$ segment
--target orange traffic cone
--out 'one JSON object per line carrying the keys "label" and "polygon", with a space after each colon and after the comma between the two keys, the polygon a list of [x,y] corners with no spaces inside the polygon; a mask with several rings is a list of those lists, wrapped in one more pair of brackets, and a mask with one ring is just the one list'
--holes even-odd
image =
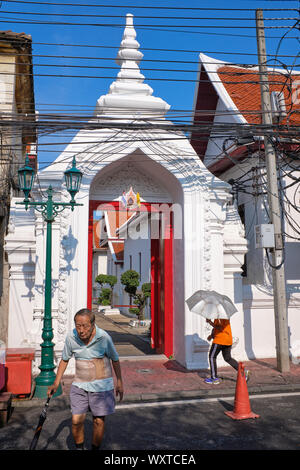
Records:
{"label": "orange traffic cone", "polygon": [[251,411],[249,398],[246,380],[243,363],[240,362],[239,364],[237,380],[236,385],[235,399],[234,404],[234,411],[227,411],[224,413],[233,419],[239,420],[251,418],[258,418],[259,416]]}

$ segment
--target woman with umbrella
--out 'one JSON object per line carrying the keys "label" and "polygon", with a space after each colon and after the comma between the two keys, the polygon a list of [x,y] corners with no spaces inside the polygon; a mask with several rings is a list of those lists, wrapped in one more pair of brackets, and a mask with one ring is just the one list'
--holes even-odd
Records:
{"label": "woman with umbrella", "polygon": [[[213,338],[213,342],[209,354],[209,360],[211,375],[211,377],[205,379],[205,383],[212,384],[217,384],[221,382],[217,375],[217,365],[216,361],[218,354],[222,351],[223,359],[236,370],[238,371],[238,362],[231,357],[231,350],[233,341],[229,317],[230,318],[237,310],[230,298],[215,291],[210,291],[198,290],[186,301],[190,310],[206,318],[206,322],[213,326],[212,332],[207,339],[209,342]],[[249,371],[245,370],[246,382],[249,378]]]}
{"label": "woman with umbrella", "polygon": [[[231,356],[232,342],[233,344],[232,335],[230,321],[229,319],[216,319],[212,322],[210,319],[206,319],[206,322],[210,324],[213,328],[211,335],[208,336],[207,340],[209,341],[213,338],[213,342],[209,352],[209,360],[211,375],[211,377],[205,379],[205,383],[212,384],[216,384],[221,383],[217,375],[217,364],[216,360],[219,353],[222,351],[222,354],[225,361],[230,365],[238,372],[238,362]],[[246,380],[247,382],[249,374],[247,370],[245,372]]]}

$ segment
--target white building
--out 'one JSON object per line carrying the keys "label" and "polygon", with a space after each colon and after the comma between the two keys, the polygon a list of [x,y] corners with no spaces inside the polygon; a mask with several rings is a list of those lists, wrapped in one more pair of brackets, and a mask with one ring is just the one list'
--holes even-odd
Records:
{"label": "white building", "polygon": [[[193,132],[191,143],[208,170],[223,181],[231,182],[236,205],[243,221],[248,245],[248,250],[243,268],[242,290],[235,289],[235,295],[239,297],[243,311],[244,327],[242,334],[245,351],[248,357],[276,357],[275,342],[274,301],[273,292],[272,271],[266,250],[256,247],[255,226],[269,223],[268,211],[267,182],[263,135],[260,125],[262,122],[260,89],[258,68],[231,65],[200,53],[198,84],[195,94],[194,107],[194,125],[200,120],[202,124],[214,125],[214,129],[206,139],[197,140],[197,129]],[[279,263],[284,262],[286,283],[289,346],[291,355],[300,355],[300,272],[299,268],[300,250],[299,177],[299,145],[300,73],[271,67],[269,71],[270,90],[273,110],[274,137],[279,168],[280,195],[282,206],[285,249]],[[234,331],[238,331],[236,323],[239,317],[235,317],[232,322]],[[242,142],[235,139],[244,135],[247,139]],[[224,257],[229,254],[230,248],[225,246]]]}
{"label": "white building", "polygon": [[[243,228],[235,207],[231,205],[230,185],[215,177],[202,162],[184,134],[172,131],[172,123],[164,118],[170,106],[162,99],[154,96],[139,69],[139,63],[142,58],[132,21],[132,15],[127,15],[127,22],[117,59],[121,69],[107,94],[101,96],[97,102],[94,115],[90,121],[90,128],[81,129],[53,164],[39,172],[39,182],[44,191],[50,183],[54,189],[54,197],[63,201],[70,199],[63,183],[63,173],[70,166],[73,155],[84,176],[76,201],[84,205],[75,208],[74,212],[66,210],[58,216],[53,224],[53,324],[56,358],[60,357],[67,331],[73,327],[73,316],[78,309],[92,305],[93,273],[93,216],[96,211],[120,211],[123,193],[131,188],[140,195],[140,207],[149,213],[151,236],[151,311],[152,345],[155,351],[174,356],[177,361],[190,369],[207,367],[208,333],[205,320],[189,310],[185,301],[198,289],[214,289],[231,297],[240,311],[233,318],[235,336],[241,337],[235,353],[240,360],[249,358],[245,345],[245,315],[243,311],[241,268],[247,247]],[[11,278],[10,287],[11,295],[9,333],[9,346],[14,348],[28,343],[36,347],[37,363],[40,348],[43,313],[43,291],[45,256],[45,225],[40,214],[15,205],[16,198],[12,206],[11,222],[15,226],[6,239],[6,248],[10,264],[19,269],[19,277]],[[30,261],[36,264],[32,299],[25,295],[29,288],[22,273],[23,266]],[[271,347],[270,355],[275,353]]]}

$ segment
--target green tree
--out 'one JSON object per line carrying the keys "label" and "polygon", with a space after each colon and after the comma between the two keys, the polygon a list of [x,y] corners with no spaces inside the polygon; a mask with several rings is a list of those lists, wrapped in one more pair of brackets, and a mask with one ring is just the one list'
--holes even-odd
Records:
{"label": "green tree", "polygon": [[141,290],[137,290],[135,295],[133,304],[137,305],[137,308],[133,308],[131,313],[135,313],[138,317],[139,320],[144,320],[144,313],[147,301],[147,300],[151,295],[151,283],[144,283]]}
{"label": "green tree", "polygon": [[122,274],[121,277],[121,283],[125,286],[124,289],[129,295],[134,296],[136,293],[137,287],[139,286],[140,278],[139,274],[136,271],[132,270],[128,270]]}
{"label": "green tree", "polygon": [[98,303],[101,305],[106,306],[110,306],[111,304],[111,298],[112,290],[109,288],[102,288],[98,299]]}
{"label": "green tree", "polygon": [[133,297],[133,303],[138,307],[134,308],[129,308],[130,313],[136,314],[139,320],[144,320],[144,311],[148,297],[150,297],[151,293],[151,283],[143,283],[141,290],[137,290],[140,280],[140,276],[136,271],[132,270],[128,270],[122,274],[121,279],[121,283],[125,286],[124,289],[129,295]]}
{"label": "green tree", "polygon": [[[117,277],[112,275],[103,274],[99,274],[95,279],[96,282],[100,284],[101,288],[100,297],[99,295],[98,303],[101,305],[112,305],[112,297],[114,285],[117,283]],[[111,287],[105,287],[107,288],[102,287],[105,285],[109,285]]]}

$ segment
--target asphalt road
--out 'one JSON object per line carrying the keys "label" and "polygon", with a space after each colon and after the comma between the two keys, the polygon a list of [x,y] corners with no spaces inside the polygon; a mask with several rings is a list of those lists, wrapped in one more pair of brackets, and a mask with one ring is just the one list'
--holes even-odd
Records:
{"label": "asphalt road", "polygon": [[[103,443],[103,451],[155,450],[159,451],[212,450],[300,450],[300,393],[295,394],[250,396],[251,410],[261,416],[257,419],[249,419],[238,421],[229,418],[224,411],[233,409],[233,398],[208,399],[196,401],[126,404],[119,406],[115,414],[107,418],[106,431]],[[37,447],[38,450],[73,450],[74,446],[71,434],[71,417],[69,409],[61,402],[52,400]],[[15,408],[7,426],[0,429],[0,450],[28,450],[41,411],[41,408]],[[91,443],[91,418],[89,414],[86,421],[86,444]]]}

